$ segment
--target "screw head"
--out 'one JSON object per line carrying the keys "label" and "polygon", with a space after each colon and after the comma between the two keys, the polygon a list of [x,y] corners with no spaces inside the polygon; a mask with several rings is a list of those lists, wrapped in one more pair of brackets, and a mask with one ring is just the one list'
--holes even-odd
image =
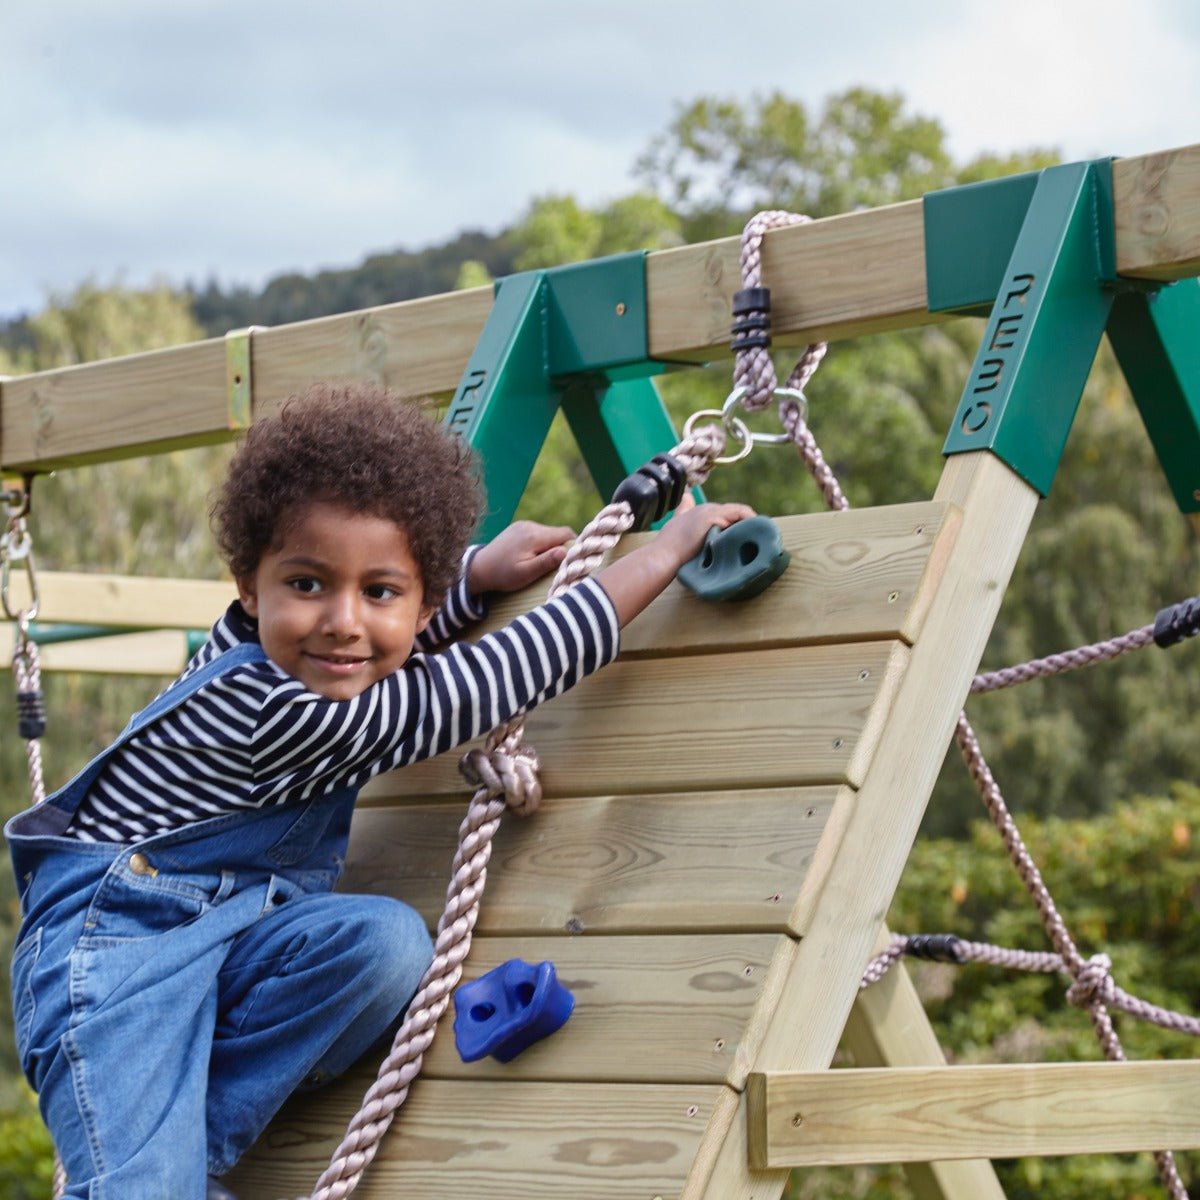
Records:
{"label": "screw head", "polygon": [[616,316],[624,316],[627,310],[626,304],[623,302],[618,302],[615,307]]}

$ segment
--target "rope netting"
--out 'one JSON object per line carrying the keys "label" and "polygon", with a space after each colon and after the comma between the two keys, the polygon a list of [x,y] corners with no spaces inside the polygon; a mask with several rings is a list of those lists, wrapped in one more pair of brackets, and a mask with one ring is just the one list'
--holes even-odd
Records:
{"label": "rope netting", "polygon": [[[1084,958],[1070,934],[1024,842],[983,755],[965,711],[958,718],[954,735],[967,768],[1022,880],[1038,910],[1055,953],[1035,953],[955,940],[963,961],[973,960],[1037,971],[1063,971],[1072,980],[1066,996],[1071,1003],[1086,1010],[1107,1059],[1120,1062],[1126,1057],[1108,1010],[1112,1007],[1185,1033],[1200,1033],[1200,1020],[1143,1002],[1120,989],[1111,976],[1111,960],[1103,953]],[[754,407],[763,407],[778,390],[784,393],[780,398],[780,417],[831,510],[848,510],[849,504],[809,431],[804,406],[777,386],[777,378],[768,348],[760,343],[737,353],[734,381],[745,387]],[[1115,639],[975,677],[970,691],[986,692],[1110,659],[1155,641],[1161,621]],[[743,287],[756,290],[752,298],[761,301],[761,242],[766,231],[804,221],[792,213],[765,212],[749,221],[742,238]],[[908,950],[912,939],[896,936],[891,945],[868,964],[859,987],[876,982]],[[1188,1200],[1171,1152],[1162,1150],[1154,1155],[1161,1181],[1173,1200]],[[789,377],[788,385],[801,389],[811,376],[825,353],[824,345],[809,345]],[[758,309],[766,314],[770,299]]]}

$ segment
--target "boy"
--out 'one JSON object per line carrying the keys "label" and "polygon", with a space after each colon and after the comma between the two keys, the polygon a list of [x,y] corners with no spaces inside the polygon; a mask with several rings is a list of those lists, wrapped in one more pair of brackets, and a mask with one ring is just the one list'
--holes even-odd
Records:
{"label": "boy", "polygon": [[[412,406],[392,404],[380,388],[316,386],[249,430],[213,509],[218,541],[235,579],[239,596],[177,681],[72,782],[7,826],[24,916],[13,959],[14,1028],[27,1076],[63,1159],[70,1197],[114,1200],[200,1200],[207,1178],[227,1172],[296,1087],[316,1086],[344,1070],[394,1027],[432,957],[429,937],[417,913],[401,902],[377,896],[334,895],[357,789],[372,776],[460,744],[561,691],[617,656],[619,632],[697,552],[710,526],[726,526],[752,513],[743,505],[703,505],[677,515],[651,543],[475,644],[428,652],[483,615],[488,592],[518,590],[561,563],[570,530],[518,522],[488,545],[465,550],[483,501],[467,452]],[[210,1178],[208,1196],[229,1195]]]}

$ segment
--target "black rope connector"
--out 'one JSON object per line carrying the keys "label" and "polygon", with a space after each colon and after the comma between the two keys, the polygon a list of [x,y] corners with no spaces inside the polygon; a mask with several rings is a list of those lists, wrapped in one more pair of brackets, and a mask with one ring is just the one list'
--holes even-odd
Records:
{"label": "black rope connector", "polygon": [[736,352],[759,347],[767,348],[771,345],[770,324],[770,289],[763,287],[743,288],[734,294],[732,305],[733,316],[731,350]]}
{"label": "black rope connector", "polygon": [[929,961],[961,964],[964,960],[961,950],[961,939],[951,934],[919,934],[908,936],[904,949],[905,955]]}
{"label": "black rope connector", "polygon": [[28,740],[41,738],[46,732],[46,718],[43,692],[39,689],[35,691],[17,691],[18,732],[20,737]]}
{"label": "black rope connector", "polygon": [[1154,642],[1161,648],[1167,648],[1195,635],[1200,632],[1200,596],[1196,596],[1160,610],[1156,615],[1153,633]]}
{"label": "black rope connector", "polygon": [[633,531],[645,530],[680,503],[687,485],[686,469],[676,458],[666,453],[660,453],[623,480],[612,496],[612,503],[628,502],[634,517]]}

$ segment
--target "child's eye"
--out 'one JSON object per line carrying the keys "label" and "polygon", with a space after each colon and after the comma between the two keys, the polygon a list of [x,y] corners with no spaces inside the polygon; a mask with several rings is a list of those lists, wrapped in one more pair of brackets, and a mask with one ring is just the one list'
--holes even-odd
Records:
{"label": "child's eye", "polygon": [[321,585],[319,581],[312,577],[297,577],[287,581],[287,586],[294,590],[303,594],[312,594],[317,592],[321,589]]}
{"label": "child's eye", "polygon": [[384,601],[394,599],[399,596],[399,592],[388,585],[379,583],[366,586],[364,590],[364,594],[371,599]]}

